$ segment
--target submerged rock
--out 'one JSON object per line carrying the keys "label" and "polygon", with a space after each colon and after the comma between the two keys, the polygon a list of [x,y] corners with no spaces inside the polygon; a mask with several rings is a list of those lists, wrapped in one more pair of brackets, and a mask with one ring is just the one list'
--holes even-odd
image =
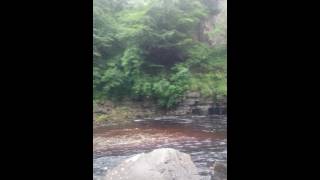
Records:
{"label": "submerged rock", "polygon": [[212,180],[227,180],[227,163],[223,161],[221,162],[217,161],[217,163],[216,161],[213,167],[213,175]]}
{"label": "submerged rock", "polygon": [[118,180],[122,179],[133,180],[196,180],[200,180],[200,177],[196,168],[191,159],[190,155],[180,152],[174,149],[168,148],[160,148],[162,149],[157,149],[149,153],[142,153],[125,160],[116,167],[109,171],[103,180]]}

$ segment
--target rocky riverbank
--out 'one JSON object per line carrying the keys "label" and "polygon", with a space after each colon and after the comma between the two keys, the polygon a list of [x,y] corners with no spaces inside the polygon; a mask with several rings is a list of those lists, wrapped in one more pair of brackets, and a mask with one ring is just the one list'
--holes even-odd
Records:
{"label": "rocky riverbank", "polygon": [[116,103],[109,101],[94,104],[93,115],[94,127],[104,125],[111,126],[115,124],[124,124],[136,119],[151,118],[157,117],[165,115],[179,116],[192,115],[225,115],[227,112],[227,101],[226,97],[222,97],[214,99],[210,98],[203,97],[199,92],[188,92],[184,97],[177,107],[173,109],[167,110],[159,109],[154,102],[146,101],[123,101]]}
{"label": "rocky riverbank", "polygon": [[227,112],[227,98],[225,97],[218,97],[214,99],[214,98],[203,97],[199,92],[188,92],[183,99],[175,109],[168,113],[170,114],[179,115],[225,115]]}

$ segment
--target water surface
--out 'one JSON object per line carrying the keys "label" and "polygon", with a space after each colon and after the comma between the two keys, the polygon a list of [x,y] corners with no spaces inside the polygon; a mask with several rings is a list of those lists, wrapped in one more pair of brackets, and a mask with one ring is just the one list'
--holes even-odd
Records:
{"label": "water surface", "polygon": [[226,116],[189,116],[183,117],[171,116],[148,119],[137,119],[126,125],[107,127],[99,127],[94,129],[93,140],[93,153],[94,179],[98,180],[102,176],[110,169],[119,164],[122,160],[139,153],[152,151],[153,149],[166,147],[173,148],[186,153],[190,154],[202,178],[210,180],[212,175],[210,169],[215,161],[225,161],[227,158],[227,140],[226,131],[227,120]]}

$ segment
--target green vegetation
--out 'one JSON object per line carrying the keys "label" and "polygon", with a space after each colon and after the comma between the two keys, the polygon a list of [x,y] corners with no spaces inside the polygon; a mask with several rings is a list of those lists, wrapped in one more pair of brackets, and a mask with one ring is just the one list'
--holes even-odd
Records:
{"label": "green vegetation", "polygon": [[217,12],[217,8],[208,0],[103,0],[94,0],[93,18],[93,88],[95,101],[107,99],[120,101],[124,98],[134,100],[153,100],[161,107],[166,109],[174,107],[181,99],[186,91],[199,91],[205,96],[209,98],[226,95],[226,44],[217,44],[210,46],[208,42],[201,40],[200,36],[207,34],[209,38],[221,37],[221,33],[226,33],[221,26],[212,28],[211,32],[203,33],[201,26],[206,19]]}
{"label": "green vegetation", "polygon": [[131,118],[136,116],[136,111],[133,110],[135,109],[130,109],[126,107],[116,107],[112,109],[110,113],[106,114],[104,114],[96,115],[96,122],[101,122],[106,121],[117,122],[124,121]]}

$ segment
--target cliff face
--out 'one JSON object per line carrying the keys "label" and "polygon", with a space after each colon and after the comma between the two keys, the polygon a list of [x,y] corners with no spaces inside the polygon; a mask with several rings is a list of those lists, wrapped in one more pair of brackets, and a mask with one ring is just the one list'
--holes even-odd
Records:
{"label": "cliff face", "polygon": [[175,115],[225,115],[227,112],[227,98],[225,97],[220,97],[217,99],[213,99],[202,97],[200,93],[198,92],[190,92],[185,95],[185,96],[183,100],[174,111],[170,112],[171,113]]}

